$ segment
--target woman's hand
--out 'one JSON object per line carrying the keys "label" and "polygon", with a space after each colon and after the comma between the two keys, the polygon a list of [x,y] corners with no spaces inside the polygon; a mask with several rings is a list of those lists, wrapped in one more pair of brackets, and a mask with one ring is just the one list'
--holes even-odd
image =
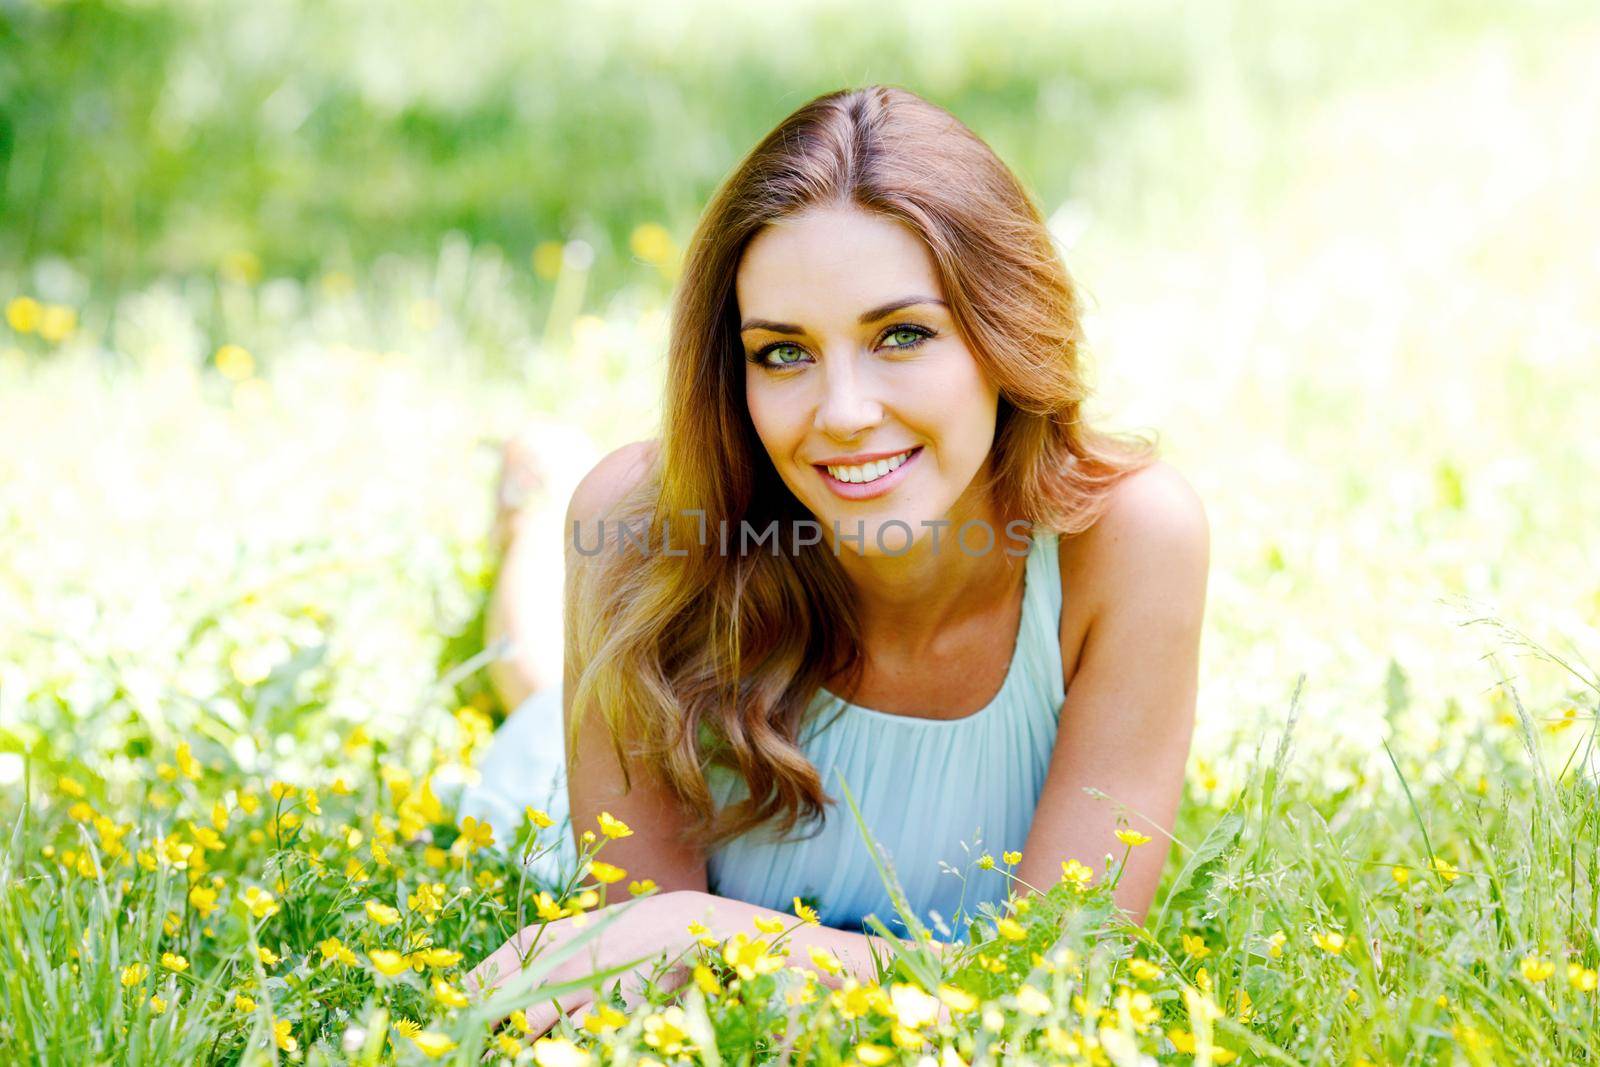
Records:
{"label": "woman's hand", "polygon": [[[667,892],[610,904],[590,912],[526,927],[474,968],[464,981],[470,994],[492,991],[522,973],[524,956],[532,949],[530,964],[586,932],[594,925],[621,908],[614,921],[546,975],[541,985],[565,984],[646,956],[651,960],[603,982],[620,982],[623,999],[630,1010],[643,1004],[646,979],[657,969],[663,956],[672,961],[694,942],[687,930],[687,892]],[[594,1002],[595,990],[585,988],[525,1008],[531,1037],[543,1036],[562,1017]],[[671,993],[686,983],[692,974],[692,965],[680,962],[671,966],[656,985]]]}

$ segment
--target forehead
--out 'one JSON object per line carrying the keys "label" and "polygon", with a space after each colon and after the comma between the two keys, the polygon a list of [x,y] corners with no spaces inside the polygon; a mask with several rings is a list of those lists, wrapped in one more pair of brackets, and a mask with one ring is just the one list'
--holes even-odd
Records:
{"label": "forehead", "polygon": [[741,313],[796,320],[809,308],[814,315],[829,307],[850,314],[915,292],[945,298],[931,253],[920,236],[904,223],[851,206],[817,207],[765,226],[748,243],[736,273],[736,299]]}

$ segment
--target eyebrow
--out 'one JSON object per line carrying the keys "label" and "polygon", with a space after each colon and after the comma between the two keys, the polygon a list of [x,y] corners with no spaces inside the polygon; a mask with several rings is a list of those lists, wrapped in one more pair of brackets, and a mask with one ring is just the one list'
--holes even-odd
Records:
{"label": "eyebrow", "polygon": [[[906,307],[925,304],[946,307],[945,301],[931,296],[911,296],[892,301],[863,313],[858,319],[859,324],[868,325]],[[741,324],[741,333],[753,330],[761,330],[782,334],[801,335],[805,333],[804,329],[797,325],[761,319],[749,319]]]}

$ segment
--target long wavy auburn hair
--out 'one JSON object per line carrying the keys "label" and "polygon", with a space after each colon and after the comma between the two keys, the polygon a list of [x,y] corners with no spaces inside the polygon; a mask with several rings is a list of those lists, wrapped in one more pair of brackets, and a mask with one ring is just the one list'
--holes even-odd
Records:
{"label": "long wavy auburn hair", "polygon": [[[873,86],[821,95],[789,115],[747,155],[714,193],[693,236],[673,299],[662,430],[645,473],[608,513],[602,550],[569,569],[565,598],[567,677],[576,677],[566,740],[570,771],[576,773],[576,738],[586,715],[600,709],[630,790],[625,747],[668,786],[690,817],[683,841],[705,853],[763,824],[782,836],[836,804],[798,743],[808,708],[828,678],[845,677],[853,693],[862,671],[853,591],[827,541],[796,551],[719,552],[717,532],[726,521],[732,544],[743,521],[756,531],[812,517],[783,483],[763,449],[747,410],[735,278],[743,250],[762,227],[813,206],[846,203],[897,220],[919,234],[932,254],[956,328],[1000,393],[988,484],[998,514],[1068,535],[1086,530],[1102,515],[1115,482],[1157,460],[1155,439],[1105,434],[1084,424],[1079,411],[1089,392],[1080,367],[1080,310],[1075,288],[1035,203],[984,141],[948,112],[900,87]],[[748,795],[719,809],[706,777],[717,766],[742,777]],[[622,543],[622,524],[670,537],[675,555]]]}

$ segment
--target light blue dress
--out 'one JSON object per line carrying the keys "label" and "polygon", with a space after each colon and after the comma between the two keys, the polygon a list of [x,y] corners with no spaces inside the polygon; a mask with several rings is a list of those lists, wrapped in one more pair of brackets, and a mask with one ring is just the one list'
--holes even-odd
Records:
{"label": "light blue dress", "polygon": [[[1049,764],[1065,693],[1059,635],[1062,598],[1056,533],[1036,527],[1025,564],[1023,609],[1013,657],[1001,689],[986,707],[961,719],[941,720],[886,713],[852,704],[820,688],[800,736],[801,747],[820,772],[826,793],[837,799],[814,837],[815,823],[800,822],[787,841],[772,841],[763,827],[733,840],[707,858],[708,891],[790,913],[795,896],[814,904],[824,925],[873,932],[862,920],[871,913],[902,937],[907,932],[839,785],[841,776],[921,921],[941,939],[963,938],[981,903],[1003,904],[1011,884],[1001,870],[981,870],[974,862],[987,851],[1001,868],[1002,851],[1023,849]],[[507,719],[481,765],[482,781],[463,796],[461,812],[489,820],[499,841],[509,840],[522,819],[524,805],[540,807],[558,822],[540,836],[561,846],[530,864],[533,873],[553,882],[570,874],[576,864],[566,795],[560,686],[534,693]],[[714,767],[707,783],[719,808],[747,794],[735,771]]]}

